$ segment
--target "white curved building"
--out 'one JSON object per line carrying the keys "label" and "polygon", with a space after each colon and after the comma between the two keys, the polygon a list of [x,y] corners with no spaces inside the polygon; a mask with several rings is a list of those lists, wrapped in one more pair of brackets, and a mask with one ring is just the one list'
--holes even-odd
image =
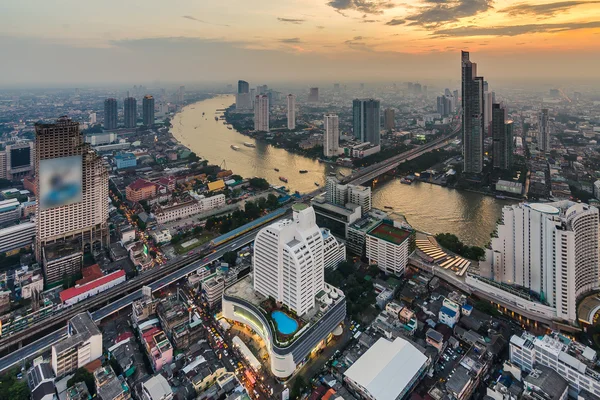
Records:
{"label": "white curved building", "polygon": [[[600,272],[599,263],[599,210],[586,204],[565,201],[541,204],[522,204],[504,207],[502,221],[497,228],[497,237],[492,238],[491,249],[487,249],[486,260],[480,264],[482,277],[500,283],[528,290],[537,295],[534,301],[550,307],[544,311],[546,317],[570,321],[576,321],[576,304],[577,298],[589,291],[598,288]],[[552,310],[555,315],[549,315],[548,310]]]}
{"label": "white curved building", "polygon": [[293,208],[293,219],[276,222],[262,229],[256,237],[254,245],[254,270],[252,276],[248,276],[225,290],[223,294],[222,311],[225,318],[247,325],[255,331],[264,341],[270,357],[272,373],[279,378],[287,378],[308,359],[312,351],[325,345],[326,341],[345,318],[346,314],[345,298],[342,291],[324,282],[324,239],[320,229],[316,224],[314,209],[304,204],[295,204]]}

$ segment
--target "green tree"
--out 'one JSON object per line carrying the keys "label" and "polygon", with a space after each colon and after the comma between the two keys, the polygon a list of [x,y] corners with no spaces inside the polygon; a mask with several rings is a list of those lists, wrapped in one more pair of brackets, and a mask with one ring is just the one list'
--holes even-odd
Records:
{"label": "green tree", "polygon": [[267,198],[267,203],[266,201],[267,208],[271,209],[275,209],[279,206],[278,197],[275,195],[271,193],[270,193]]}
{"label": "green tree", "polygon": [[75,371],[75,373],[73,377],[67,381],[67,387],[71,387],[78,382],[84,382],[86,385],[90,394],[92,396],[96,393],[94,379],[93,374],[83,368],[80,368]]}
{"label": "green tree", "polygon": [[11,187],[12,185],[12,181],[5,179],[0,179],[0,189],[7,188]]}
{"label": "green tree", "polygon": [[200,157],[199,157],[195,154],[197,153],[191,152],[188,157],[188,161],[191,162],[196,162],[200,161]]}
{"label": "green tree", "polygon": [[290,398],[294,399],[298,399],[301,395],[308,385],[304,378],[300,375],[299,374],[294,381],[290,395]]}
{"label": "green tree", "polygon": [[237,252],[233,251],[229,251],[223,254],[223,261],[227,263],[231,266],[235,265],[237,258]]}
{"label": "green tree", "polygon": [[243,177],[239,175],[235,174],[231,176],[230,179],[232,179],[236,181],[240,181],[243,180]]}
{"label": "green tree", "polygon": [[251,186],[257,189],[265,190],[269,188],[270,184],[263,178],[259,178],[255,177],[254,178],[250,178],[249,182]]}

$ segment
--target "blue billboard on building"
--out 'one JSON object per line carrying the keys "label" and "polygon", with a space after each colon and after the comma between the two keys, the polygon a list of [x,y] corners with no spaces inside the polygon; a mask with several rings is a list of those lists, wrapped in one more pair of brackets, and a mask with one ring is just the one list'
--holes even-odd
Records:
{"label": "blue billboard on building", "polygon": [[82,201],[82,156],[71,156],[59,158],[40,160],[39,171],[39,203],[42,210],[76,203]]}

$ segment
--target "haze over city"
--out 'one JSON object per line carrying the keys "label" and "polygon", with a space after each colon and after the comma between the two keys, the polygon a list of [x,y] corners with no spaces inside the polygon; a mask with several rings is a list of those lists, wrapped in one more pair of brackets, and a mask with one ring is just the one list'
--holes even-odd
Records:
{"label": "haze over city", "polygon": [[322,82],[333,79],[351,81],[382,81],[389,78],[443,80],[456,79],[457,50],[477,51],[480,66],[499,82],[508,84],[527,79],[537,82],[559,78],[571,81],[593,78],[600,60],[600,5],[599,1],[429,0],[413,2],[374,0],[308,0],[300,2],[269,0],[250,2],[243,0],[228,0],[220,2],[183,0],[175,2],[145,1],[143,7],[133,2],[105,1],[95,4],[93,8],[73,0],[54,2],[31,0],[4,3],[0,15],[0,50],[7,56],[1,70],[0,84],[4,86],[23,84],[51,85],[140,82],[218,82],[235,79],[242,75],[248,79],[268,79],[272,82]]}

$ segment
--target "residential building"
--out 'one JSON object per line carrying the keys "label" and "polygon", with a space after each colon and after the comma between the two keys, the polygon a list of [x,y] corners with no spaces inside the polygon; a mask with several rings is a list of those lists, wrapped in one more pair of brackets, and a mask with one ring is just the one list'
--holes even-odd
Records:
{"label": "residential building", "polygon": [[370,187],[362,186],[358,185],[342,184],[334,177],[328,177],[326,181],[326,191],[325,198],[327,202],[343,206],[347,205],[349,203],[361,206],[361,213],[365,214],[372,209],[372,195]]}
{"label": "residential building", "polygon": [[380,224],[382,219],[386,217],[384,213],[383,217],[377,215],[373,216],[370,214],[348,226],[346,240],[346,244],[350,252],[361,257],[366,254],[366,236],[367,232],[379,224]]}
{"label": "residential building", "polygon": [[337,114],[326,114],[324,117],[324,129],[325,129],[323,145],[324,157],[334,157],[339,155],[339,120]]}
{"label": "residential building", "polygon": [[569,386],[563,375],[560,374],[552,369],[542,365],[536,365],[536,367],[528,374],[523,378],[524,388],[524,399],[531,399],[556,400],[566,400],[568,397],[568,392]]}
{"label": "residential building", "polygon": [[538,139],[537,137],[538,145],[538,149],[543,152],[550,152],[551,148],[550,147],[550,136],[548,122],[548,109],[542,109],[539,115],[538,120]]}
{"label": "residential building", "polygon": [[[577,321],[576,310],[577,300],[581,295],[598,288],[599,271],[599,213],[598,209],[583,203],[576,203],[569,201],[542,204],[528,203],[503,207],[502,221],[497,228],[497,237],[492,237],[491,248],[486,250],[486,260],[480,263],[480,277],[467,278],[468,284],[486,291],[487,295],[498,296],[505,303],[511,288],[524,288],[527,292],[520,295],[520,301],[529,307],[538,309],[537,313],[551,319],[556,318],[572,322]],[[486,283],[485,279],[506,285],[506,290],[488,288],[493,283]],[[513,294],[518,297],[519,292]]]}
{"label": "residential building", "polygon": [[144,400],[170,400],[174,398],[174,393],[171,387],[166,379],[160,374],[156,374],[147,380],[142,384],[141,397]]}
{"label": "residential building", "polygon": [[492,130],[493,108],[493,93],[488,91],[484,89],[484,127],[485,137],[492,137]]}
{"label": "residential building", "polygon": [[[537,337],[527,332],[523,332],[521,336],[513,335],[510,340],[510,361],[520,367],[522,371],[531,373],[537,370],[541,370],[545,367],[555,371],[567,381],[569,388],[569,396],[576,398],[583,390],[596,397],[600,397],[600,373],[596,367],[597,357],[596,351],[578,342],[554,332],[542,337]],[[530,386],[538,386],[535,382],[529,381]],[[555,389],[554,391],[561,392]]]}
{"label": "residential building", "polygon": [[387,131],[393,131],[395,128],[395,113],[394,109],[388,108],[384,110],[384,129]]}
{"label": "residential building", "polygon": [[267,95],[257,95],[255,99],[254,110],[254,130],[268,132],[269,130],[269,100]]}
{"label": "residential building", "polygon": [[[264,341],[271,360],[271,371],[278,378],[288,378],[311,352],[323,348],[331,336],[343,334],[340,324],[346,316],[344,292],[324,282],[324,240],[320,229],[316,224],[315,210],[304,203],[293,204],[293,219],[278,221],[260,230],[255,239],[253,260],[254,266],[253,275],[249,275],[225,289],[222,299],[223,317],[250,326]],[[268,318],[278,320],[278,328],[274,329]]]}
{"label": "residential building", "polygon": [[506,110],[499,104],[493,104],[492,107],[491,134],[493,143],[492,146],[492,157],[493,167],[496,168],[506,170],[512,168],[513,144],[513,121],[506,121]]}
{"label": "residential building", "polygon": [[155,117],[155,102],[153,96],[149,95],[145,95],[143,99],[142,109],[143,125],[147,127],[150,127],[154,125]]}
{"label": "residential building", "polygon": [[4,179],[15,181],[19,181],[31,175],[34,170],[34,160],[35,146],[33,141],[24,141],[11,144],[7,144],[4,152],[5,162],[0,161],[0,169],[1,167],[0,175],[4,175]]}
{"label": "residential building", "polygon": [[356,139],[362,142],[368,142],[376,146],[380,146],[380,104],[379,100],[371,99],[355,99],[353,102],[353,133]]}
{"label": "residential building", "polygon": [[326,270],[335,270],[340,263],[346,260],[346,247],[344,243],[340,242],[331,234],[329,230],[325,228],[321,228],[321,233],[323,237],[324,268]]}
{"label": "residential building", "polygon": [[443,335],[439,332],[431,328],[429,328],[426,333],[426,343],[436,348],[440,353],[443,351],[444,345]]}
{"label": "residential building", "polygon": [[347,236],[348,226],[361,218],[361,208],[359,205],[348,203],[344,206],[327,202],[324,196],[317,196],[312,200],[311,204],[316,214],[316,219],[317,223],[320,227],[327,228],[333,233],[341,237],[346,238]]}
{"label": "residential building", "polygon": [[125,128],[131,129],[137,127],[137,100],[133,97],[128,97],[124,99],[124,122]]}
{"label": "residential building", "polygon": [[126,400],[131,399],[131,391],[123,376],[117,377],[111,366],[104,366],[96,369],[93,373],[97,396],[101,400]]}
{"label": "residential building", "polygon": [[170,233],[169,229],[164,229],[162,230],[156,230],[151,232],[151,235],[155,241],[155,242],[159,244],[163,243],[167,243],[171,241],[172,237]]}
{"label": "residential building", "polygon": [[[60,117],[55,124],[36,124],[35,166],[36,176],[36,186],[39,190],[36,217],[36,234],[35,251],[38,262],[43,262],[43,250],[47,245],[68,241],[78,241],[81,250],[87,245],[93,248],[105,247],[109,242],[108,231],[108,172],[102,159],[83,141],[83,137],[79,130],[79,124],[66,117]],[[47,284],[61,280],[64,271],[50,269],[47,264],[43,264]],[[60,177],[63,186],[57,188],[55,182]]]}
{"label": "residential building", "polygon": [[438,317],[439,322],[453,328],[460,318],[460,306],[455,302],[445,297],[439,312]]}
{"label": "residential building", "polygon": [[104,123],[103,125],[105,130],[113,130],[117,128],[118,115],[117,104],[117,100],[113,98],[109,98],[104,100]]}
{"label": "residential building", "polygon": [[484,114],[483,77],[477,76],[477,64],[470,61],[469,52],[461,51],[462,80],[462,120],[463,138],[464,172],[469,173],[481,173],[483,166],[483,157],[484,149],[483,145],[484,135]]}
{"label": "residential building", "polygon": [[445,117],[454,112],[454,110],[452,106],[452,98],[446,95],[442,96],[438,96],[436,106],[437,104],[437,112],[441,117]]}
{"label": "residential building", "polygon": [[137,166],[137,160],[134,154],[133,153],[125,152],[121,152],[123,153],[118,153],[114,158],[116,165],[117,169],[131,168]]}
{"label": "residential building", "polygon": [[139,241],[128,245],[129,258],[137,269],[140,271],[144,271],[149,269],[154,266],[154,261],[151,255],[149,254],[147,246],[143,243]]}
{"label": "residential building", "polygon": [[381,338],[372,346],[344,372],[344,380],[355,394],[364,399],[373,400],[382,400],[403,399],[413,390],[425,373],[430,363],[428,358],[420,350],[405,339],[397,338],[393,341]]}
{"label": "residential building", "polygon": [[27,374],[27,380],[31,395],[31,399],[36,400],[53,400],[56,398],[54,380],[55,382],[55,376],[49,363],[41,362],[30,369]]}
{"label": "residential building", "polygon": [[348,189],[348,197],[347,202],[351,204],[355,204],[361,206],[361,214],[363,215],[371,211],[372,207],[372,195],[370,186],[347,185]]}
{"label": "residential building", "polygon": [[296,108],[295,95],[291,94],[287,94],[287,129],[290,130],[295,130],[296,128]]}
{"label": "residential building", "polygon": [[402,228],[398,228],[388,221],[383,221],[366,233],[366,255],[370,264],[376,264],[381,270],[387,274],[392,274],[398,276],[402,276],[408,262],[408,257],[410,253],[412,232]]}
{"label": "residential building", "polygon": [[173,347],[166,334],[164,331],[155,326],[152,326],[145,330],[142,330],[140,324],[140,334],[144,348],[149,359],[154,372],[160,372],[164,366],[171,364],[173,360]]}
{"label": "residential building", "polygon": [[373,154],[375,154],[381,151],[381,145],[375,145],[369,142],[365,142],[356,144],[352,143],[348,144],[344,149],[344,155],[348,157],[357,158],[363,158]]}
{"label": "residential building", "polygon": [[130,201],[137,202],[151,198],[156,196],[159,186],[154,183],[140,178],[135,181],[126,187],[126,199]]}
{"label": "residential building", "polygon": [[102,335],[88,312],[78,314],[69,320],[67,328],[68,337],[60,341],[52,346],[52,368],[56,377],[61,377],[70,373],[94,360],[100,358],[102,354]]}
{"label": "residential building", "polygon": [[85,383],[86,382],[78,382],[65,390],[67,400],[90,400],[91,396]]}
{"label": "residential building", "polygon": [[164,223],[187,217],[193,215],[216,208],[223,207],[226,203],[226,199],[224,194],[220,194],[210,197],[198,196],[198,200],[189,198],[191,199],[178,203],[174,203],[170,205],[160,206],[156,206],[153,212],[158,223]]}

